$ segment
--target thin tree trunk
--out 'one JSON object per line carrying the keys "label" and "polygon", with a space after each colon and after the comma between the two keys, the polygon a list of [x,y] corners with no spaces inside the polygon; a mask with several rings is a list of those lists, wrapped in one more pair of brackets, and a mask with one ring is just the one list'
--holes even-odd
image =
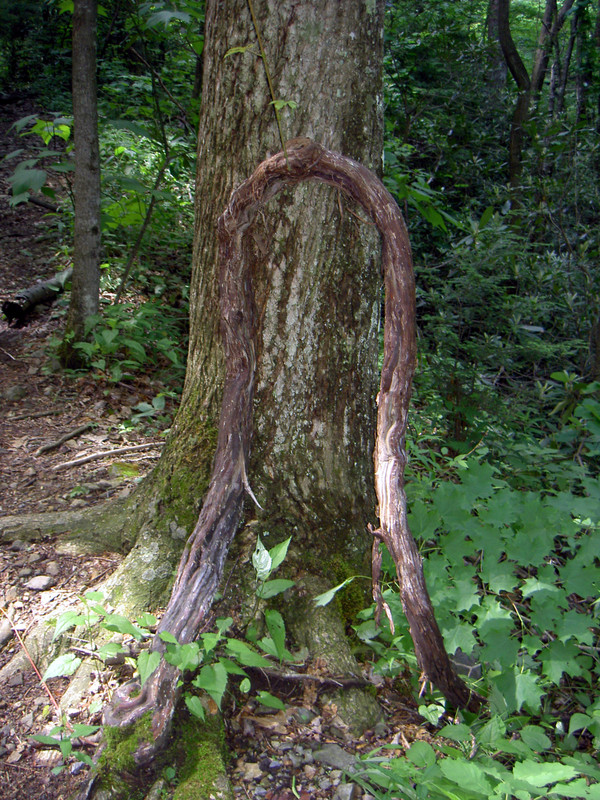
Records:
{"label": "thin tree trunk", "polygon": [[73,56],[72,75],[74,130],[74,153],[75,169],[73,185],[75,210],[72,289],[66,328],[66,336],[63,348],[63,361],[72,364],[77,360],[77,354],[71,346],[71,341],[84,339],[86,318],[98,312],[100,273],[100,174],[97,116],[96,67],[96,40],[97,0],[75,0],[73,16]]}

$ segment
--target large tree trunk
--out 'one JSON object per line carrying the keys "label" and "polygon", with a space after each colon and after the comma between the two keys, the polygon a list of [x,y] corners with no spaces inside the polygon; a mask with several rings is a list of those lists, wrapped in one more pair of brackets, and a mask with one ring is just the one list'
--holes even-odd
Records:
{"label": "large tree trunk", "polygon": [[[272,534],[295,532],[299,550],[320,555],[313,560],[329,570],[326,559],[334,553],[359,565],[368,544],[364,521],[371,518],[374,501],[371,473],[381,280],[372,265],[378,259],[379,241],[373,226],[362,224],[349,202],[324,186],[306,185],[287,197],[281,210],[266,209],[254,227],[251,248],[260,329],[256,402],[256,439],[247,475],[265,511],[260,513],[261,527]],[[182,404],[155,480],[168,475],[168,503],[177,505],[179,518],[185,519],[184,506],[201,499],[192,489],[202,453],[212,437],[220,405],[224,366],[219,336],[216,223],[233,190],[265,157],[281,149],[263,63],[256,55],[256,37],[246,0],[232,0],[226,5],[214,3],[207,7],[203,101],[200,126],[189,362]],[[277,99],[297,102],[298,108],[281,110],[285,138],[306,135],[379,171],[382,145],[381,79],[383,3],[339,5],[335,0],[315,4],[273,0],[255,7]],[[250,45],[253,51],[224,56],[230,48]]]}
{"label": "large tree trunk", "polygon": [[98,312],[100,273],[100,175],[97,118],[96,67],[96,40],[97,0],[75,0],[73,15],[73,47],[72,81],[74,128],[74,153],[75,169],[73,186],[75,211],[72,290],[62,354],[63,360],[67,365],[76,365],[79,356],[70,343],[84,338],[86,318]]}

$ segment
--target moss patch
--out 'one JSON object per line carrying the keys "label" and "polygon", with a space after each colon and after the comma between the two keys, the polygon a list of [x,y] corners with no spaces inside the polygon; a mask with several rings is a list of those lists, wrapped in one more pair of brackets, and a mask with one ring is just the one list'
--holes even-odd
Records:
{"label": "moss patch", "polygon": [[100,757],[98,764],[100,783],[103,787],[109,788],[117,796],[122,795],[132,798],[134,795],[130,787],[126,785],[124,776],[129,776],[134,782],[138,769],[134,757],[134,753],[142,742],[151,740],[152,734],[151,724],[152,720],[152,712],[148,712],[134,724],[123,728],[106,726],[103,731],[106,742],[106,746]]}
{"label": "moss patch", "polygon": [[179,722],[177,726],[177,737],[171,749],[171,753],[183,753],[183,762],[179,772],[179,783],[172,800],[231,800],[232,796],[225,770],[224,755],[225,745],[223,724],[220,718],[209,718],[204,722],[189,718]]}

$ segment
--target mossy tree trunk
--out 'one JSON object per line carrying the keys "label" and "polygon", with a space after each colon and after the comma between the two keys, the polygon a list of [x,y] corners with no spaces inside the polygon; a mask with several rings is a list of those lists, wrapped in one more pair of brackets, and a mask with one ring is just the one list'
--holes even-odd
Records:
{"label": "mossy tree trunk", "polygon": [[[257,512],[267,542],[293,533],[297,550],[330,577],[333,560],[342,569],[364,570],[369,540],[364,528],[374,513],[373,454],[380,292],[378,271],[379,237],[373,226],[360,221],[361,214],[334,189],[310,183],[278,198],[254,224],[249,243],[260,327],[252,461],[248,470],[249,481],[265,512]],[[191,532],[207,485],[224,378],[224,367],[219,326],[216,223],[232,192],[264,158],[282,149],[277,124],[247,0],[231,0],[207,5],[203,97],[199,136],[189,360],[183,399],[161,462],[144,489],[168,524]],[[280,111],[285,139],[304,134],[380,172],[382,145],[381,81],[383,2],[352,2],[341,7],[336,0],[315,3],[271,0],[254,8],[277,99],[298,103]],[[251,46],[248,51],[225,56],[230,48]]]}

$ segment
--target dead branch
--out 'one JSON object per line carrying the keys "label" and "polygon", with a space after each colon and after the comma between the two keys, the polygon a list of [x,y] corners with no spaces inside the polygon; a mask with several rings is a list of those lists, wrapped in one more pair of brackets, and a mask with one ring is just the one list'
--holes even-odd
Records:
{"label": "dead branch", "polygon": [[48,280],[38,282],[33,286],[19,291],[10,299],[2,302],[2,310],[11,325],[13,322],[16,327],[23,326],[28,315],[38,303],[53,302],[60,293],[64,291],[66,283],[71,279],[72,267],[69,267]]}
{"label": "dead branch", "polygon": [[163,446],[164,442],[151,442],[145,444],[126,446],[108,451],[99,452],[67,462],[62,463],[53,467],[53,471],[57,471],[90,462],[91,461],[131,452]]}
{"label": "dead branch", "polygon": [[95,423],[90,421],[67,433],[55,441],[42,446],[35,451],[34,455],[38,456],[43,453],[57,448],[67,441],[75,438],[94,426]]}

